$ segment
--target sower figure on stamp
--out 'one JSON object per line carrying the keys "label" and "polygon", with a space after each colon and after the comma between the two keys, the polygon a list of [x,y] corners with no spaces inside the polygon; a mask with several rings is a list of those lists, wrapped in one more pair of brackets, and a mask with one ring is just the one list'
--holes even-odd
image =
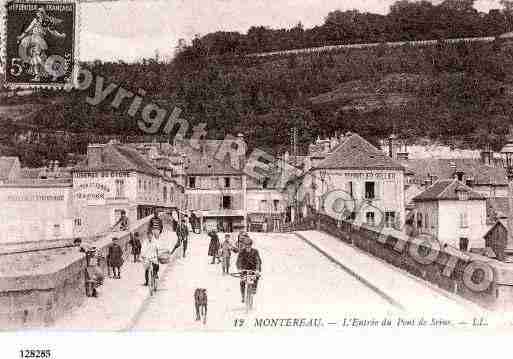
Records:
{"label": "sower figure on stamp", "polygon": [[58,38],[64,38],[67,34],[61,33],[54,29],[52,27],[63,22],[61,20],[48,15],[43,7],[38,9],[35,17],[27,28],[17,38],[20,42],[19,49],[20,55],[23,60],[30,65],[30,71],[34,76],[33,81],[40,81],[42,76],[46,75],[44,66],[47,58],[46,53],[48,46],[45,40],[45,35],[50,34]]}

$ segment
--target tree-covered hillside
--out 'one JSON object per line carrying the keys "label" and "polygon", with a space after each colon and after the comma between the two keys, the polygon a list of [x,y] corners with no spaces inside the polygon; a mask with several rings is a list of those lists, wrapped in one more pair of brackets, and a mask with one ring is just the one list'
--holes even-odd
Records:
{"label": "tree-covered hillside", "polygon": [[[497,149],[502,145],[508,126],[512,124],[513,86],[513,47],[504,42],[451,44],[440,41],[436,46],[388,48],[384,45],[363,49],[343,49],[331,52],[257,58],[234,52],[212,51],[209,42],[212,37],[208,35],[179,50],[172,64],[149,59],[135,64],[95,62],[83,65],[105,78],[105,84],[113,82],[135,93],[140,89],[146,90],[145,101],[154,101],[170,111],[176,106],[182,109],[182,116],[192,124],[206,121],[210,138],[221,138],[228,134],[245,133],[250,149],[256,147],[277,153],[288,149],[290,127],[299,127],[300,150],[305,151],[308,144],[318,136],[349,131],[357,132],[374,142],[392,132],[413,142],[416,138],[426,137],[467,147],[479,147],[489,142]],[[4,99],[3,106],[36,103],[44,105],[44,109],[24,120],[18,120],[0,111],[0,120],[6,130],[0,138],[0,144],[11,146],[12,151],[20,155],[24,164],[39,165],[45,157],[66,162],[66,152],[84,152],[87,142],[105,138],[100,136],[134,136],[143,134],[136,124],[137,117],[127,117],[127,106],[116,109],[110,106],[116,92],[110,94],[100,106],[90,106],[84,97],[94,93],[93,85],[88,93],[76,91],[57,93],[40,91],[32,96]],[[28,128],[46,133],[35,140],[15,140],[14,136]],[[455,0],[453,4],[467,4],[466,0]],[[410,3],[402,1],[396,4],[408,7]],[[216,46],[230,46],[219,40]],[[67,137],[63,142],[56,134]],[[343,22],[338,28],[347,29]]]}

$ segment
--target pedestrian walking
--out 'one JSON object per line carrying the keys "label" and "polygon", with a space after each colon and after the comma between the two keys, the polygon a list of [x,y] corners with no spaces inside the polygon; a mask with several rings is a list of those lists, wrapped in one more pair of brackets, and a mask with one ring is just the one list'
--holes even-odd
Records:
{"label": "pedestrian walking", "polygon": [[120,245],[119,246],[118,238],[114,237],[112,240],[113,243],[109,246],[108,253],[110,264],[112,268],[113,274],[114,279],[120,279],[120,270],[123,264],[123,251]]}
{"label": "pedestrian walking", "polygon": [[163,230],[163,224],[162,219],[158,216],[158,212],[157,208],[154,208],[153,212],[153,216],[150,220],[148,228],[148,234],[153,234],[153,236],[157,239],[159,238]]}
{"label": "pedestrian walking", "polygon": [[210,238],[210,242],[208,252],[208,256],[212,256],[212,260],[211,264],[215,264],[215,259],[217,258],[218,259],[218,263],[220,262],[218,256],[219,246],[220,248],[219,238],[216,232],[217,231],[212,231],[208,234]]}
{"label": "pedestrian walking", "polygon": [[221,252],[222,263],[223,275],[229,274],[230,264],[231,255],[232,249],[232,245],[230,241],[230,234],[225,234],[225,239],[221,246],[220,252]]}
{"label": "pedestrian walking", "polygon": [[134,259],[134,263],[139,261],[139,257],[141,253],[141,249],[142,245],[140,240],[140,236],[138,232],[135,232],[130,240],[130,243]]}
{"label": "pedestrian walking", "polygon": [[182,219],[182,223],[180,225],[180,231],[181,241],[183,248],[183,258],[187,257],[186,256],[186,253],[188,246],[189,233],[190,233],[188,226],[186,223],[185,219]]}

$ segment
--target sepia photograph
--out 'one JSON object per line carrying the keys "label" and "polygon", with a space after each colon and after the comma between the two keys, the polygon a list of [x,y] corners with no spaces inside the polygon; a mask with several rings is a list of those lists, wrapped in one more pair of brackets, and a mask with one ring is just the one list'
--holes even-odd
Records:
{"label": "sepia photograph", "polygon": [[[181,334],[303,335],[365,333],[378,337],[384,330],[406,335],[419,332],[513,333],[513,0],[252,0],[0,0],[0,330],[6,335],[15,333],[150,334],[167,338]],[[20,358],[58,358],[51,347],[25,345],[11,355]],[[124,357],[138,356],[125,348]]]}

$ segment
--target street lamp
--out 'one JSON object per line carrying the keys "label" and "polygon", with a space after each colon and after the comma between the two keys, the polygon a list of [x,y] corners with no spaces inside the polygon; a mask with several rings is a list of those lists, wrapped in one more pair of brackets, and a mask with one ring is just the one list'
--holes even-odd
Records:
{"label": "street lamp", "polygon": [[506,245],[506,251],[511,252],[513,244],[513,192],[513,133],[510,129],[510,133],[507,137],[507,141],[506,145],[502,148],[501,152],[505,158],[505,165],[508,182],[508,199],[509,205],[508,220],[508,233]]}

